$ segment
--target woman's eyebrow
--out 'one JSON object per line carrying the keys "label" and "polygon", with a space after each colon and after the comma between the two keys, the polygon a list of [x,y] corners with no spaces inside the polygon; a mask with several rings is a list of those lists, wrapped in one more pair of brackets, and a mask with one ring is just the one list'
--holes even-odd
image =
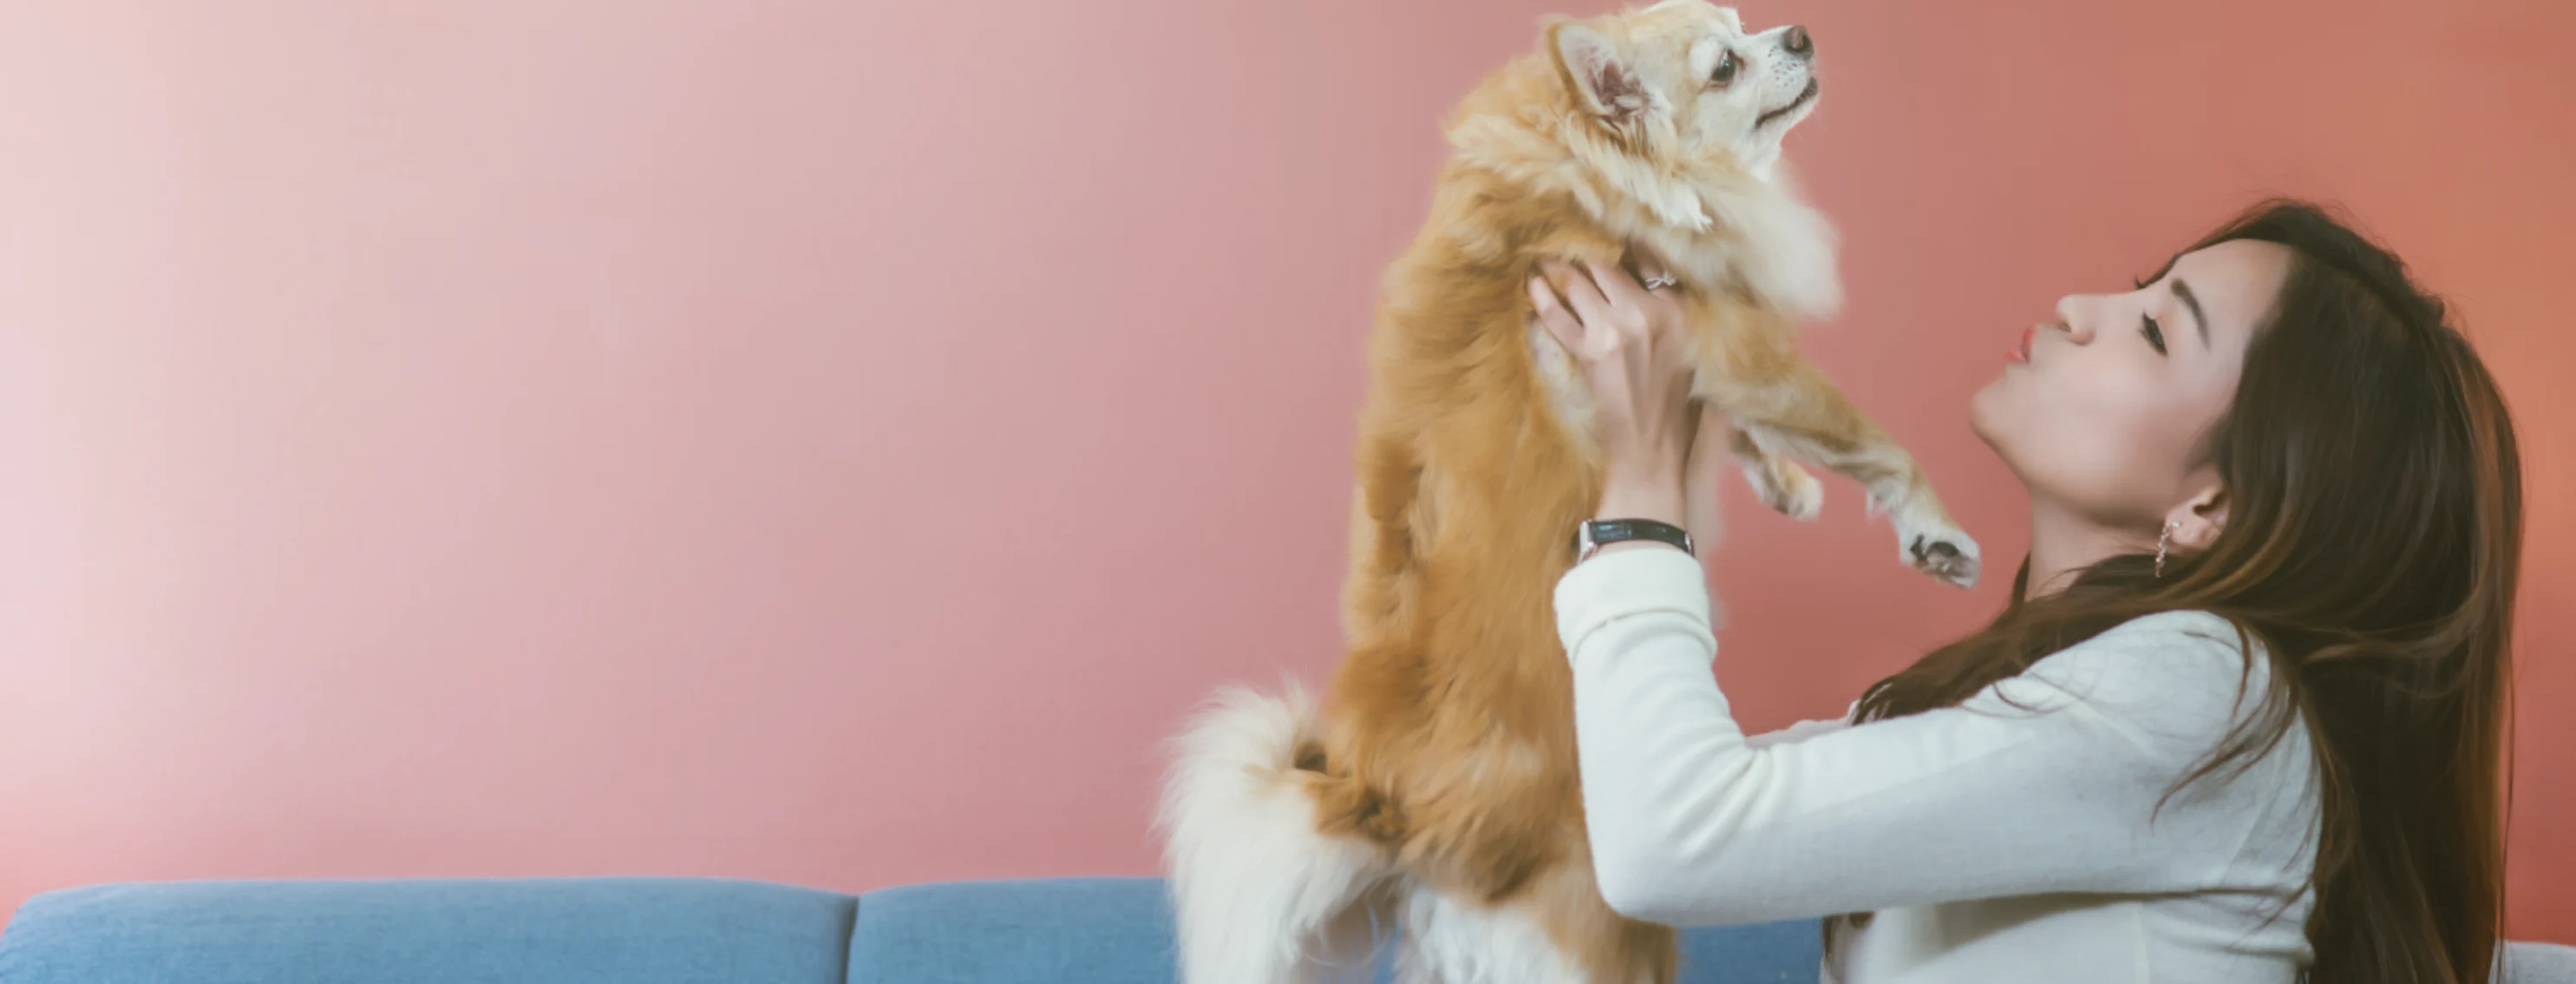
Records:
{"label": "woman's eyebrow", "polygon": [[2171,281],[2171,288],[2176,297],[2180,299],[2193,315],[2198,332],[2205,348],[2210,346],[2206,315],[2200,303],[2186,282],[2177,277]]}

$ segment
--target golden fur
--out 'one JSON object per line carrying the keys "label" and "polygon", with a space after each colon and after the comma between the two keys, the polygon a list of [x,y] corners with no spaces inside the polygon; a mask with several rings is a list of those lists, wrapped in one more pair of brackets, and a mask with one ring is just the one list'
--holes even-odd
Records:
{"label": "golden fur", "polygon": [[1386,274],[1371,355],[1373,383],[1359,433],[1349,572],[1343,600],[1349,648],[1319,718],[1278,780],[1303,786],[1321,835],[1376,846],[1393,880],[1476,905],[1513,908],[1542,930],[1586,981],[1667,983],[1676,971],[1672,931],[1621,917],[1605,906],[1591,876],[1576,770],[1570,672],[1553,623],[1552,588],[1573,561],[1572,534],[1602,491],[1583,386],[1564,353],[1535,324],[1525,285],[1540,259],[1590,260],[1609,267],[1642,250],[1679,277],[1698,365],[1697,394],[1727,410],[1738,429],[1731,443],[1767,504],[1801,517],[1813,516],[1821,487],[1789,454],[1855,477],[1896,521],[1906,562],[1956,582],[1974,579],[1975,546],[1952,525],[1914,463],[1794,350],[1795,324],[1838,305],[1829,227],[1795,196],[1772,160],[1778,136],[1728,143],[1709,130],[1750,111],[1691,102],[1724,94],[1704,81],[1707,37],[1754,51],[1732,13],[1695,0],[1674,0],[1648,10],[1550,25],[1543,51],[1512,62],[1467,97],[1447,126],[1452,148],[1423,231]]}

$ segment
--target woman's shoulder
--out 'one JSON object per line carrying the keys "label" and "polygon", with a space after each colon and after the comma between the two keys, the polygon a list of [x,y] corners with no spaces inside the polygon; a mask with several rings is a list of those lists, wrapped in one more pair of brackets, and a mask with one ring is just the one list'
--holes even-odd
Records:
{"label": "woman's shoulder", "polygon": [[2187,609],[2160,612],[2132,618],[2042,660],[2040,666],[2057,660],[2067,664],[2097,664],[2149,675],[2181,674],[2198,675],[2221,669],[2231,676],[2263,669],[2262,649],[2260,641],[2220,614],[2203,610]]}
{"label": "woman's shoulder", "polygon": [[2075,704],[2139,732],[2138,737],[2197,739],[2228,730],[2261,707],[2269,683],[2269,662],[2261,656],[2260,642],[2241,635],[2235,623],[2209,611],[2185,610],[2156,613],[2128,620],[2035,663],[2024,675],[1999,684],[1995,693],[2015,704]]}
{"label": "woman's shoulder", "polygon": [[2232,647],[2238,644],[2236,624],[2215,612],[2199,609],[2175,609],[2137,616],[2119,623],[2069,650],[2104,641],[2118,642],[2162,638],[2169,642],[2176,638],[2203,639],[2220,642]]}

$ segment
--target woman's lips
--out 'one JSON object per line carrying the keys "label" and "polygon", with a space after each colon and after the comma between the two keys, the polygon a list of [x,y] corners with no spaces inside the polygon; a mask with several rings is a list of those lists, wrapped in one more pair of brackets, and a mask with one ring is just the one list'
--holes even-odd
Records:
{"label": "woman's lips", "polygon": [[2030,328],[2026,328],[2017,345],[2008,351],[2008,360],[2014,363],[2023,364],[2028,364],[2030,360],[2031,349],[2037,329],[2035,326]]}

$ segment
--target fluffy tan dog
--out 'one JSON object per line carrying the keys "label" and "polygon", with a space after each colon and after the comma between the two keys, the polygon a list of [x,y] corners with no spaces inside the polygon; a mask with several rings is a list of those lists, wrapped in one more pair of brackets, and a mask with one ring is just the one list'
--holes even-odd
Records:
{"label": "fluffy tan dog", "polygon": [[1399,979],[1419,982],[1663,984],[1676,973],[1672,931],[1620,917],[1602,902],[1589,864],[1576,768],[1569,671],[1552,622],[1551,589],[1573,560],[1572,534],[1597,503],[1601,480],[1584,387],[1569,358],[1534,320],[1525,283],[1542,258],[1620,264],[1634,245],[1678,276],[1698,361],[1696,395],[1728,411],[1745,473],[1767,504],[1802,519],[1816,515],[1822,487],[1793,457],[1851,476],[1893,523],[1904,563],[1963,586],[1977,577],[1977,545],[1954,526],[1913,461],[1793,349],[1796,322],[1831,313],[1839,302],[1831,228],[1790,187],[1778,161],[1781,138],[1815,107],[1814,41],[1799,27],[1746,34],[1735,12],[1695,0],[1671,0],[1648,9],[1549,25],[1541,49],[1493,75],[1462,104],[1447,128],[1452,148],[1425,229],[1387,274],[1372,353],[1373,387],[1360,430],[1351,563],[1344,601],[1349,650],[1320,715],[1293,688],[1282,698],[1229,689],[1184,732],[1161,815],[1188,984],[1272,984],[1356,969],[1379,927],[1400,928]]}

